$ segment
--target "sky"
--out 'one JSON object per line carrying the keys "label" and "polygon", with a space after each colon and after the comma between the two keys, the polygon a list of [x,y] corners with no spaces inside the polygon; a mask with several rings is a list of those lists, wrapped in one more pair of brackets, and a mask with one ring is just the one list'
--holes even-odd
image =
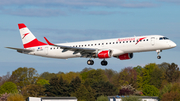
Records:
{"label": "sky", "polygon": [[[171,63],[175,63],[180,65],[179,59],[180,55],[179,51],[180,37],[180,0],[0,0],[0,68],[0,76],[4,75],[8,72],[13,73],[11,72],[15,70],[20,67],[31,67],[35,68],[38,72],[40,74],[44,72],[57,73],[60,71],[66,73],[71,71],[75,72],[79,72],[86,67],[90,67],[96,69],[112,69],[116,71],[119,71],[126,67],[145,66],[146,64],[153,63],[160,64],[164,62]],[[22,42],[20,36],[18,27],[18,23],[25,23],[26,25],[37,38],[39,40],[45,42],[43,37],[47,37],[51,42],[56,43],[61,43],[81,41],[103,39],[126,37],[149,35],[161,35],[165,36],[169,38],[177,44],[177,47],[167,50],[163,50],[160,54],[162,58],[159,61],[157,58],[157,54],[155,51],[138,53],[134,53],[133,59],[120,61],[122,60],[114,58],[107,59],[109,65],[105,66],[100,66],[101,59],[94,59],[95,64],[92,66],[87,65],[88,58],[73,58],[65,60],[61,59],[57,59],[40,57],[17,53],[16,51],[5,48],[6,47],[10,47],[23,48]]]}

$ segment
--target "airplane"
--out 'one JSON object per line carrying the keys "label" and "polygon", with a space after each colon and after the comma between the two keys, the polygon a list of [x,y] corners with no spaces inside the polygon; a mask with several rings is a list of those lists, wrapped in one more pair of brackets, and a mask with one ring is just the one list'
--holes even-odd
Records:
{"label": "airplane", "polygon": [[21,23],[18,24],[18,25],[24,48],[20,48],[6,47],[7,48],[17,50],[17,52],[26,54],[39,56],[51,58],[55,58],[64,59],[80,57],[89,58],[87,62],[88,65],[93,65],[94,63],[95,62],[91,59],[93,58],[97,58],[102,59],[101,64],[102,66],[106,66],[108,63],[105,59],[109,58],[114,57],[121,60],[125,60],[132,59],[133,57],[133,53],[139,52],[156,51],[157,53],[157,58],[161,60],[160,52],[162,52],[162,50],[170,49],[176,47],[176,44],[168,38],[164,36],[160,35],[155,35],[139,36],[120,38],[109,39],[99,40],[88,41],[76,42],[65,43],[55,44],[51,43],[45,36],[44,38],[46,42],[46,43],[39,41],[26,26],[25,24]]}

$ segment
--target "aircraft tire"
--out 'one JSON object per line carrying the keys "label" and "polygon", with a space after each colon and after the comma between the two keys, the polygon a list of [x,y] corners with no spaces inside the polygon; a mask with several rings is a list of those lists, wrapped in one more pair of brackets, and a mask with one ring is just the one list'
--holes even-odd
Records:
{"label": "aircraft tire", "polygon": [[101,65],[104,66],[105,66],[109,63],[107,61],[103,60],[102,62],[101,60]]}

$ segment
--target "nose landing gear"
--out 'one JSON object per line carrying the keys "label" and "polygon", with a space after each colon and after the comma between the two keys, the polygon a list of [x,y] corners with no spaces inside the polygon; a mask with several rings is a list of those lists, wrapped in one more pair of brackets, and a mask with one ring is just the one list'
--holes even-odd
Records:
{"label": "nose landing gear", "polygon": [[160,52],[162,52],[162,50],[156,50],[158,57],[157,55],[157,59],[161,59]]}

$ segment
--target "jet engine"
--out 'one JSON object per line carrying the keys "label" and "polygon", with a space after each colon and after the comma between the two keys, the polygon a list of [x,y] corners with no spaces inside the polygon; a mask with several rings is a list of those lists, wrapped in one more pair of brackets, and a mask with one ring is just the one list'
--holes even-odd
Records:
{"label": "jet engine", "polygon": [[110,50],[102,50],[97,53],[97,57],[100,59],[110,58],[112,54],[112,51]]}
{"label": "jet engine", "polygon": [[121,55],[120,55],[117,57],[121,60],[125,60],[133,58],[133,53],[126,53]]}

